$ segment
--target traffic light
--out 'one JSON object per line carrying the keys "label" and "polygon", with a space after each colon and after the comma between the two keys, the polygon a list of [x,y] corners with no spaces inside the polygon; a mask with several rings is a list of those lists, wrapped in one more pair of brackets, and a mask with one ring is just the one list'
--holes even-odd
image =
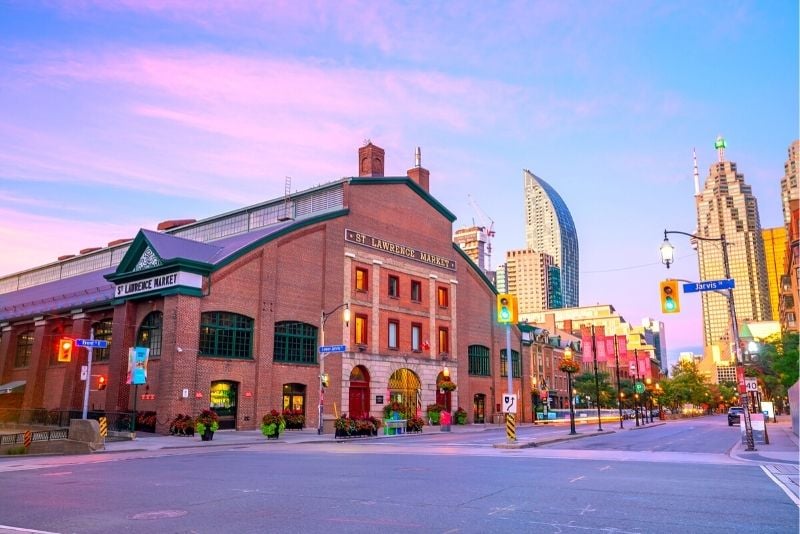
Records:
{"label": "traffic light", "polygon": [[518,311],[517,296],[510,294],[502,293],[497,295],[497,322],[503,324],[513,324],[517,323]]}
{"label": "traffic light", "polygon": [[660,290],[661,308],[663,313],[676,313],[680,312],[680,303],[678,285],[678,280],[668,280],[660,281]]}
{"label": "traffic light", "polygon": [[323,373],[321,377],[322,385],[323,389],[329,387],[329,382],[330,384],[329,378],[329,374],[327,373]]}
{"label": "traffic light", "polygon": [[70,338],[60,338],[58,348],[57,362],[70,362],[73,348],[74,344],[74,340]]}
{"label": "traffic light", "polygon": [[98,391],[105,390],[107,386],[107,378],[103,375],[94,375],[93,373],[92,378],[91,391]]}

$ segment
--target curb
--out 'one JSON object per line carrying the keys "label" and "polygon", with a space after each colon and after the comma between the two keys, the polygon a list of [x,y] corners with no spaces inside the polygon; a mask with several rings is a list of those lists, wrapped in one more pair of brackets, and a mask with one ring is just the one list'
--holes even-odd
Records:
{"label": "curb", "polygon": [[550,438],[537,441],[530,441],[518,443],[501,443],[493,444],[493,448],[506,449],[520,449],[537,447],[545,445],[578,439],[616,433],[613,429],[608,431],[596,432],[589,434],[580,434],[563,436],[563,437]]}

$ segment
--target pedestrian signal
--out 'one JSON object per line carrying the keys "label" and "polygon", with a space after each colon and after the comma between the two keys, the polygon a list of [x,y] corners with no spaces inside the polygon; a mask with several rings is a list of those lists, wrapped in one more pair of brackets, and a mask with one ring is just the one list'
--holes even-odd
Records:
{"label": "pedestrian signal", "polygon": [[517,323],[518,311],[517,296],[510,294],[503,293],[497,295],[497,322],[503,324],[512,324]]}
{"label": "pedestrian signal", "polygon": [[74,344],[74,340],[70,338],[61,338],[59,342],[58,349],[57,362],[70,362],[73,348]]}
{"label": "pedestrian signal", "polygon": [[680,312],[680,305],[678,285],[678,280],[665,280],[660,283],[660,288],[661,308],[663,313],[676,313]]}

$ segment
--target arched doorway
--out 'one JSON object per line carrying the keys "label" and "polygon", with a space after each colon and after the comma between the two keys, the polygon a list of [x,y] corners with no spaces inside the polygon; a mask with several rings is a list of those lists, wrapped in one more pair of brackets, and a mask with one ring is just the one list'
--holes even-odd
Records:
{"label": "arched doorway", "polygon": [[402,368],[397,370],[390,376],[388,385],[389,395],[389,402],[396,402],[400,404],[406,415],[418,416],[421,411],[421,383],[419,377],[411,370],[406,368]]}
{"label": "arched doorway", "polygon": [[219,381],[211,383],[210,398],[210,408],[218,414],[219,418],[219,429],[236,429],[236,417],[237,415],[236,406],[238,391],[238,383],[229,381]]}
{"label": "arched doorway", "polygon": [[349,402],[350,418],[367,418],[370,414],[370,402],[369,371],[364,367],[360,365],[353,368],[350,374]]}
{"label": "arched doorway", "polygon": [[450,381],[449,373],[446,375],[444,371],[439,373],[436,380],[436,403],[444,407],[445,411],[452,412],[452,391],[445,391],[440,388],[441,383]]}
{"label": "arched doorway", "polygon": [[474,423],[479,424],[485,423],[485,404],[486,396],[483,394],[475,394],[473,398],[473,417]]}

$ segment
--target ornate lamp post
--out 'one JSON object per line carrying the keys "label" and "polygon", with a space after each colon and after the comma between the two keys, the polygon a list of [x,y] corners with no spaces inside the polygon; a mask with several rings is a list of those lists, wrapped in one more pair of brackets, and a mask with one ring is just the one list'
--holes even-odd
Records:
{"label": "ornate lamp post", "polygon": [[[579,365],[574,361],[571,347],[569,346],[564,349],[564,355],[560,363],[559,368],[562,371],[567,373],[568,379],[568,391],[573,392],[571,374],[579,369]],[[570,417],[570,435],[577,434],[575,427],[574,396],[572,392],[569,397]]]}
{"label": "ornate lamp post", "polygon": [[[674,261],[674,248],[666,237],[670,234],[680,234],[703,241],[715,241],[721,244],[723,260],[724,275],[727,280],[731,278],[728,253],[727,249],[728,245],[724,233],[718,238],[704,237],[684,232],[664,229],[664,240],[660,248],[662,261],[668,268]],[[743,363],[740,344],[739,334],[732,288],[727,291],[728,306],[731,325],[731,337],[733,342],[736,359],[737,370],[743,375]],[[743,408],[744,412],[746,443],[746,451],[755,451],[750,413],[746,391],[740,385],[739,392],[739,401]]]}
{"label": "ornate lamp post", "polygon": [[[319,352],[320,363],[319,384],[318,422],[318,434],[323,434],[323,417],[324,395],[324,388],[328,386],[328,382],[327,377],[324,371],[324,358],[328,353]],[[325,324],[328,318],[335,312],[344,307],[343,318],[343,322],[348,326],[350,319],[350,314],[349,303],[342,303],[329,312],[321,311],[320,322],[320,347],[325,346]]]}

